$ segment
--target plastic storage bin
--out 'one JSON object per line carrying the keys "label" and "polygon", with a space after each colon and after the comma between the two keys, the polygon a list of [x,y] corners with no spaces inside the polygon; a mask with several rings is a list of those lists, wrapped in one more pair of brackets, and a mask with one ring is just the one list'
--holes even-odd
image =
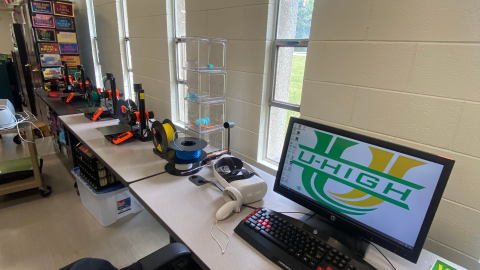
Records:
{"label": "plastic storage bin", "polygon": [[202,133],[198,133],[194,131],[190,130],[186,130],[185,134],[186,134],[187,137],[191,137],[200,138],[204,140],[208,143],[207,147],[203,150],[208,153],[211,153],[216,151],[223,150],[225,149],[226,139],[226,133],[225,129],[218,129],[211,132]]}
{"label": "plastic storage bin", "polygon": [[186,73],[187,82],[186,83],[186,94],[185,99],[188,101],[200,103],[221,102],[225,100],[226,71],[205,71],[201,72],[192,70],[187,70]]}
{"label": "plastic storage bin", "polygon": [[71,170],[76,180],[82,203],[97,220],[102,226],[108,226],[114,223],[119,219],[133,213],[137,213],[143,210],[143,206],[132,196],[127,187],[119,182],[115,185],[100,191],[95,191],[80,175],[80,169],[77,167]]}
{"label": "plastic storage bin", "polygon": [[183,65],[184,69],[205,70],[225,70],[226,48],[226,40],[224,39],[205,37],[182,37],[183,40],[185,40],[186,48],[186,59]]}
{"label": "plastic storage bin", "polygon": [[224,103],[203,103],[185,102],[185,113],[187,124],[188,129],[194,130],[200,133],[213,132],[214,130],[223,129],[224,117]]}

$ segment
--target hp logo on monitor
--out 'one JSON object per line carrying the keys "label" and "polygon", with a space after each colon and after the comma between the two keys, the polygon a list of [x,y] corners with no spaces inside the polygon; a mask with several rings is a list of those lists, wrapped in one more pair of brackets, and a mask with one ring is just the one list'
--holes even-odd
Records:
{"label": "hp logo on monitor", "polygon": [[331,215],[330,219],[333,221],[337,220],[335,219],[337,218],[333,215]]}

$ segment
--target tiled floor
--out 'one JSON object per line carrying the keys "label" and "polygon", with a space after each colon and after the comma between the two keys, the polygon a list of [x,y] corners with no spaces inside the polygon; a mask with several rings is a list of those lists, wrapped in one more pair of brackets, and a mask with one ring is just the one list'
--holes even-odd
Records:
{"label": "tiled floor", "polygon": [[[45,183],[53,188],[53,194],[47,198],[42,198],[35,189],[4,196],[0,196],[0,269],[4,270],[19,269],[23,270],[34,269],[57,269],[83,257],[94,257],[106,259],[117,267],[124,267],[162,247],[170,242],[168,234],[146,210],[123,218],[109,227],[102,227],[82,204],[73,187],[74,181],[69,171],[55,154],[44,155],[43,179]],[[21,146],[14,145],[10,137],[4,135],[0,142],[0,160],[12,159],[16,157],[23,157],[24,153]],[[40,154],[52,151],[48,146],[39,147]]]}

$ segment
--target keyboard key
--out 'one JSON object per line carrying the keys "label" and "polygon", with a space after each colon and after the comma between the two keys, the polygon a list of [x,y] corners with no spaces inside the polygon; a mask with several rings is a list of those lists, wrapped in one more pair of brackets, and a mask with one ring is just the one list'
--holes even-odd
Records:
{"label": "keyboard key", "polygon": [[315,265],[317,264],[312,261],[311,260],[308,264],[309,266],[313,268],[313,267],[317,266]]}
{"label": "keyboard key", "polygon": [[343,269],[343,268],[345,265],[341,263],[340,263],[337,265],[338,267]]}
{"label": "keyboard key", "polygon": [[348,262],[342,259],[340,262],[343,264],[346,264]]}
{"label": "keyboard key", "polygon": [[301,258],[301,253],[298,252],[294,254],[295,257],[299,259]]}
{"label": "keyboard key", "polygon": [[332,263],[334,265],[336,265],[338,262],[338,260],[333,260]]}
{"label": "keyboard key", "polygon": [[348,262],[350,259],[350,257],[346,255],[345,254],[344,259]]}
{"label": "keyboard key", "polygon": [[334,249],[332,251],[333,254],[337,254],[338,252],[338,250]]}
{"label": "keyboard key", "polygon": [[331,246],[327,244],[326,243],[325,247],[327,250],[331,249]]}
{"label": "keyboard key", "polygon": [[302,256],[301,261],[307,264],[309,262],[308,258],[304,257],[303,258]]}
{"label": "keyboard key", "polygon": [[291,254],[292,254],[296,251],[292,248],[291,248],[287,250],[289,251],[288,252]]}
{"label": "keyboard key", "polygon": [[355,270],[356,269],[351,263],[348,267],[348,270]]}
{"label": "keyboard key", "polygon": [[261,229],[264,230],[267,228],[265,226],[261,226]]}
{"label": "keyboard key", "polygon": [[310,260],[313,258],[312,256],[307,253],[304,253],[304,255],[302,255]]}
{"label": "keyboard key", "polygon": [[345,255],[341,252],[340,252],[337,254],[341,257],[343,257]]}
{"label": "keyboard key", "polygon": [[331,256],[327,256],[326,259],[327,263],[328,262],[332,261],[332,257]]}
{"label": "keyboard key", "polygon": [[257,226],[253,223],[252,223],[248,226],[253,229],[254,228]]}
{"label": "keyboard key", "polygon": [[316,253],[314,257],[315,258],[319,260],[321,260],[324,255],[325,254],[320,253]]}
{"label": "keyboard key", "polygon": [[280,247],[285,250],[287,250],[288,246],[281,242],[276,239],[269,234],[263,231],[262,232],[261,230],[260,235],[264,236],[264,237]]}
{"label": "keyboard key", "polygon": [[324,242],[320,242],[320,245],[321,247],[325,247],[325,243]]}
{"label": "keyboard key", "polygon": [[340,257],[339,256],[335,256],[334,259],[338,261],[340,260]]}
{"label": "keyboard key", "polygon": [[258,232],[261,230],[260,228],[256,226],[254,229],[257,233]]}

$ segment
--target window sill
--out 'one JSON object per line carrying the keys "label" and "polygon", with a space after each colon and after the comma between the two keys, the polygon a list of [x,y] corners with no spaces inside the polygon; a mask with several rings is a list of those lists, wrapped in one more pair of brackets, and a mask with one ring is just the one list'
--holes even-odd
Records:
{"label": "window sill", "polygon": [[262,169],[266,171],[266,172],[274,176],[276,176],[276,175],[278,168],[279,164],[277,163],[275,163],[266,159],[262,159],[257,161],[257,162],[264,167],[260,169]]}

